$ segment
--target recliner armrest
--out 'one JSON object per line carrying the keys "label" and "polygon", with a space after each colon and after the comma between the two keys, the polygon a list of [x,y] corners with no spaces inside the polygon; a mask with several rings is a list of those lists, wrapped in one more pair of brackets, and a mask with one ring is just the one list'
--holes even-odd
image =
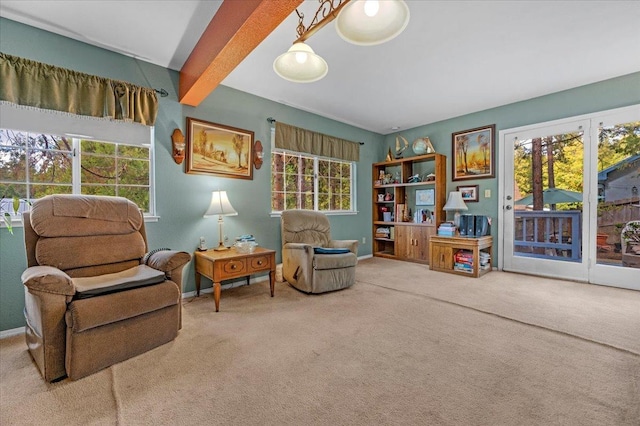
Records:
{"label": "recliner armrest", "polygon": [[313,246],[309,244],[303,243],[285,243],[283,246],[283,250],[302,250],[307,252],[308,253],[313,254]]}
{"label": "recliner armrest", "polygon": [[33,266],[26,269],[21,276],[22,283],[31,291],[38,291],[46,293],[56,294],[68,296],[73,296],[76,291],[72,281],[71,277],[61,270],[57,268],[49,266]]}
{"label": "recliner armrest", "polygon": [[358,245],[358,241],[356,240],[330,240],[328,246],[328,247],[333,248],[346,248],[348,249],[357,256]]}
{"label": "recliner armrest", "polygon": [[191,255],[183,251],[163,250],[151,254],[145,263],[152,268],[164,272],[168,278],[171,278],[175,270],[184,267],[191,259]]}

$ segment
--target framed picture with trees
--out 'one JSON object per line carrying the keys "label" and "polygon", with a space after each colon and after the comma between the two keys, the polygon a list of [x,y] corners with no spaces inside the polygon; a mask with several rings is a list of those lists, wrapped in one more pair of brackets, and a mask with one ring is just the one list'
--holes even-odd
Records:
{"label": "framed picture with trees", "polygon": [[187,116],[186,169],[186,173],[195,174],[206,174],[230,178],[253,179],[253,156],[254,132],[220,124],[213,123],[193,118]]}
{"label": "framed picture with trees", "polygon": [[454,133],[452,133],[452,181],[471,179],[493,178],[495,174],[495,124],[490,125]]}

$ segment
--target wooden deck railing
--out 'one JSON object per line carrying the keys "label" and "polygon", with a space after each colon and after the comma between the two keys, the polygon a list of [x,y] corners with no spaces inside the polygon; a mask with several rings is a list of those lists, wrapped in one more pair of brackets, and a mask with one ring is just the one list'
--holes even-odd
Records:
{"label": "wooden deck railing", "polygon": [[521,256],[571,261],[580,261],[582,252],[581,247],[581,211],[577,210],[569,211],[515,211],[514,249],[515,255]]}

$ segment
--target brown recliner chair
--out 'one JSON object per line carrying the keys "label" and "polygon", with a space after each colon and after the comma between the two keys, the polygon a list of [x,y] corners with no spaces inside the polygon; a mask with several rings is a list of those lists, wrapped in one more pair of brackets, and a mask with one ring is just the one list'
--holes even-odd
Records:
{"label": "brown recliner chair", "polygon": [[349,287],[355,283],[355,269],[357,262],[357,256],[358,240],[331,240],[330,225],[327,217],[324,213],[308,210],[287,210],[282,212],[281,223],[283,276],[286,281],[297,289],[307,293],[321,293]]}
{"label": "brown recliner chair", "polygon": [[31,211],[23,214],[25,242],[28,268],[22,275],[25,292],[26,339],[29,351],[45,379],[50,382],[67,376],[75,380],[173,340],[181,326],[181,303],[182,269],[190,259],[189,253],[165,250],[148,253],[143,215],[134,203],[122,197],[67,195],[51,195],[34,201]]}

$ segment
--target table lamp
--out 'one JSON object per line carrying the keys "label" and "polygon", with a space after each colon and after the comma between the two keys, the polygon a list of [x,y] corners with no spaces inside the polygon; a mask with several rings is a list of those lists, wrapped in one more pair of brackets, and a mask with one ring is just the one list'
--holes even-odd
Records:
{"label": "table lamp", "polygon": [[452,191],[449,195],[448,200],[442,210],[449,211],[455,211],[454,218],[454,224],[458,229],[460,225],[460,210],[464,211],[469,210],[465,203],[462,197],[462,193],[458,191]]}
{"label": "table lamp", "polygon": [[205,218],[218,215],[219,235],[219,246],[214,249],[220,251],[223,250],[228,250],[228,247],[224,246],[223,241],[223,216],[234,216],[238,214],[229,202],[226,191],[213,191],[211,197],[211,203],[204,215]]}

